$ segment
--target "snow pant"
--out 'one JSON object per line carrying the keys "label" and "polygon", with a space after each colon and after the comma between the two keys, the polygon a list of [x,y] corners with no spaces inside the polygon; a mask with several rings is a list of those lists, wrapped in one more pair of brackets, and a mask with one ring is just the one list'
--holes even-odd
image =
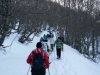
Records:
{"label": "snow pant", "polygon": [[50,44],[51,46],[51,50],[52,52],[54,48],[54,44]]}
{"label": "snow pant", "polygon": [[56,50],[57,54],[57,58],[60,58],[61,56],[61,48],[57,48]]}
{"label": "snow pant", "polygon": [[31,75],[45,75],[46,73],[46,69],[44,67],[43,69],[37,70],[31,69]]}

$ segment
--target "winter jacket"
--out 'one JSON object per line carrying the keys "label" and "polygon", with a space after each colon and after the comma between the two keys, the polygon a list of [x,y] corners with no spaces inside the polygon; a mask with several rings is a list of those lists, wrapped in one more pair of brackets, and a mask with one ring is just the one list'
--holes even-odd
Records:
{"label": "winter jacket", "polygon": [[34,54],[32,52],[37,53],[41,53],[42,50],[42,54],[44,61],[44,66],[43,64],[44,68],[48,68],[49,66],[49,60],[47,55],[46,52],[43,51],[42,48],[37,48],[31,52],[28,57],[27,59],[27,63],[31,65],[31,68],[34,68],[34,65],[32,65],[32,59],[34,58]]}
{"label": "winter jacket", "polygon": [[48,41],[48,39],[46,35],[44,35],[43,38],[45,41]]}
{"label": "winter jacket", "polygon": [[56,48],[62,48],[63,42],[59,39],[58,38],[55,42]]}
{"label": "winter jacket", "polygon": [[48,54],[47,49],[48,49],[46,43],[42,41],[41,44],[42,42],[42,48],[46,53],[49,58],[49,52]]}
{"label": "winter jacket", "polygon": [[52,38],[49,39],[50,44],[54,44],[54,39]]}
{"label": "winter jacket", "polygon": [[47,49],[47,45],[42,41],[41,42],[42,44],[42,48],[46,53]]}

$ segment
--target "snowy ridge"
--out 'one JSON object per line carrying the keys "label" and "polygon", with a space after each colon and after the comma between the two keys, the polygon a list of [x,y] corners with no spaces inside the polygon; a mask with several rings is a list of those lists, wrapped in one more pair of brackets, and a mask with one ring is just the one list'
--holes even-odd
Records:
{"label": "snowy ridge", "polygon": [[[74,49],[64,44],[64,51],[62,51],[61,59],[59,60],[56,59],[56,50],[53,51],[50,56],[50,60],[51,64],[50,65],[49,71],[48,73],[48,68],[46,71],[46,75],[49,75],[49,73],[50,71],[50,75],[96,75],[100,75],[100,63],[98,63],[98,64],[91,61],[85,58],[84,56]],[[29,54],[32,50],[36,48],[36,44],[39,40],[40,38],[44,34],[49,33],[47,32],[43,32],[40,36],[40,37],[36,37],[34,38],[33,42],[27,45],[23,45],[19,43],[16,41],[14,41],[13,45],[9,48],[7,48],[7,52],[9,52],[5,55],[0,53],[1,57],[0,55],[0,75],[27,75],[27,71],[28,72],[28,75],[31,75],[31,73],[29,69],[29,73],[28,70],[30,66],[26,63],[26,60]],[[6,39],[5,43],[3,44],[8,44],[9,46],[9,42],[13,39]]]}

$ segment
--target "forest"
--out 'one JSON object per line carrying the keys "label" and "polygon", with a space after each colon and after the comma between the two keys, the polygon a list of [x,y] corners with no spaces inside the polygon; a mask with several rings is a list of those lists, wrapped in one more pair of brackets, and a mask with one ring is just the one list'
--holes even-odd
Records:
{"label": "forest", "polygon": [[61,33],[62,33],[64,37],[64,43],[68,45],[77,50],[86,57],[95,61],[95,57],[96,58],[100,56],[100,34],[100,1],[98,0],[0,0],[0,47],[2,47],[5,40],[5,39],[11,35],[16,33],[20,35],[18,41],[23,44],[27,42],[29,42],[33,40],[35,36],[39,36],[39,35],[43,30],[47,30],[50,32],[55,32],[57,37]]}

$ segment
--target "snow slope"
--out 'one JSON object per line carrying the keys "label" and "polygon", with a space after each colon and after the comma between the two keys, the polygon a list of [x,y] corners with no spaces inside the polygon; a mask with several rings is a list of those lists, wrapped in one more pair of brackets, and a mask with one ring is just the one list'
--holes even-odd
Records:
{"label": "snow slope", "polygon": [[[56,49],[50,56],[50,62],[51,62],[49,70],[47,69],[46,75],[49,75],[49,71],[50,73],[50,75],[96,75],[100,75],[100,63],[98,63],[98,64],[91,61],[85,58],[84,57],[84,56],[74,49],[64,44],[64,51],[62,51],[61,59],[59,60],[56,59]],[[26,62],[26,60],[30,52],[35,48],[36,48],[36,44],[40,39],[41,36],[43,36],[43,34],[47,34],[46,30],[45,32],[43,32],[40,36],[40,37],[35,37],[32,43],[31,43],[27,45],[23,45],[17,42],[17,37],[16,40],[12,43],[14,44],[10,47],[6,48],[7,52],[7,54],[6,55],[2,54],[2,52],[0,49],[0,75],[27,75],[28,72],[28,75],[31,75],[29,67],[30,67]],[[6,40],[4,43],[4,45],[9,45],[13,39],[14,37],[14,35],[13,35],[7,39]],[[29,73],[28,71],[29,69]]]}

